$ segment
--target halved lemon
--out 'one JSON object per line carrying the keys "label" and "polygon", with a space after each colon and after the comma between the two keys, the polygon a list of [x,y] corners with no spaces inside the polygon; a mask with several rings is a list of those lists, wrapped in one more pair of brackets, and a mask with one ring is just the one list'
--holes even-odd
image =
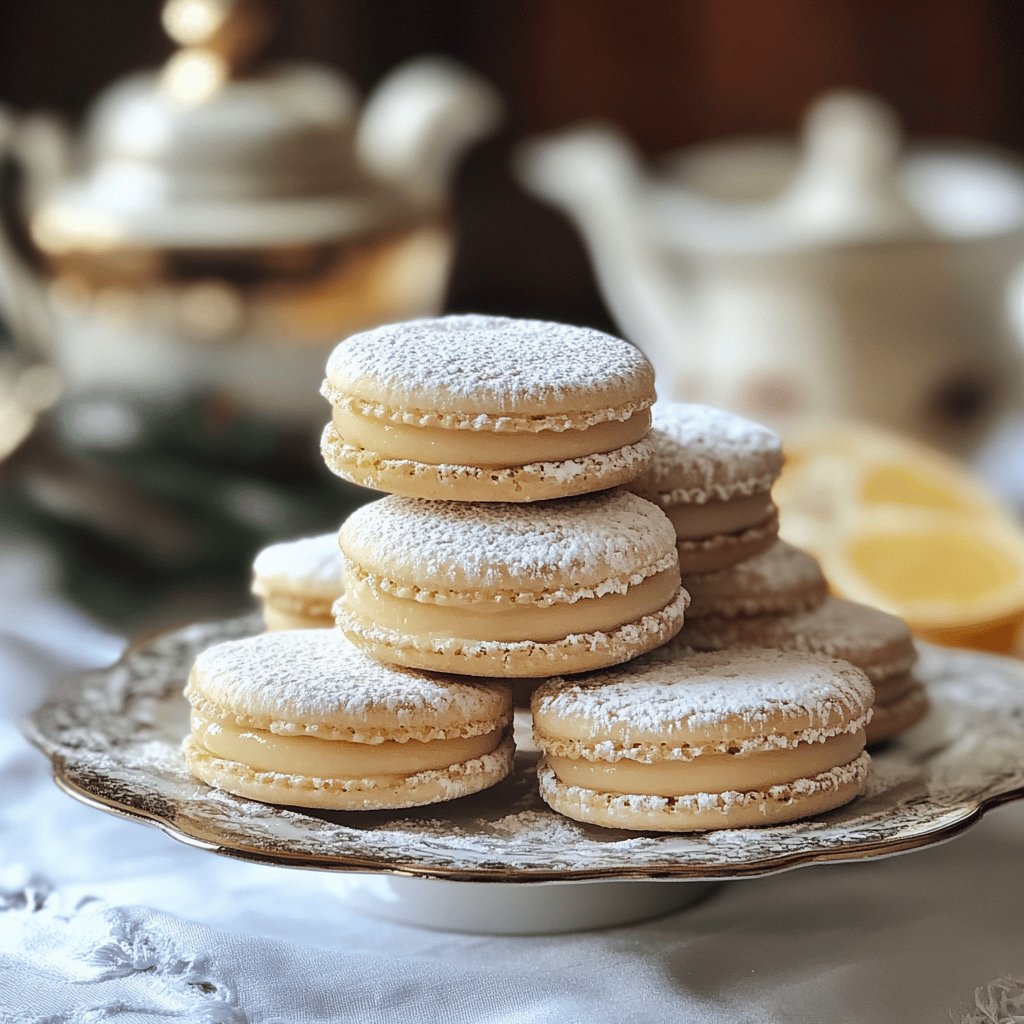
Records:
{"label": "halved lemon", "polygon": [[1004,519],[979,520],[977,516],[956,512],[934,512],[918,509],[869,510],[849,529],[819,552],[823,569],[833,588],[846,597],[882,608],[903,617],[918,636],[940,643],[1004,651],[1011,649],[1024,622],[1024,539],[1018,529]]}
{"label": "halved lemon", "polygon": [[872,427],[833,422],[807,426],[787,442],[787,466],[775,490],[784,538],[818,556],[834,591],[846,597],[882,607],[904,617],[918,635],[941,643],[1003,651],[1012,650],[1024,623],[1024,534],[992,494],[957,462],[923,445]]}
{"label": "halved lemon", "polygon": [[841,421],[807,423],[786,442],[786,468],[779,486],[784,499],[798,500],[810,481],[827,479],[831,490],[855,506],[892,505],[986,514],[1005,515],[999,500],[959,462],[918,442],[878,428]]}

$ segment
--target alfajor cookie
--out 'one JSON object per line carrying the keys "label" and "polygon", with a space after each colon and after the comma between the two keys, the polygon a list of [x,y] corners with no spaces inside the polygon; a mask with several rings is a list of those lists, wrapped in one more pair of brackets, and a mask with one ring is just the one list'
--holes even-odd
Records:
{"label": "alfajor cookie", "polygon": [[334,629],[273,632],[217,645],[198,655],[184,693],[191,704],[191,731],[183,746],[188,768],[201,781],[236,795],[266,803],[348,810],[369,810],[410,807],[454,799],[492,786],[511,772],[513,757],[511,694],[506,686],[438,677],[385,666],[370,659]]}
{"label": "alfajor cookie", "polygon": [[688,597],[681,587],[673,526],[656,506],[631,493],[617,490],[560,501],[528,504],[476,504],[418,501],[393,495],[356,510],[341,528],[340,541],[345,561],[344,593],[335,606],[337,623],[354,643],[382,661],[435,671],[498,677],[535,677],[578,672],[623,662],[668,641],[681,628]]}
{"label": "alfajor cookie", "polygon": [[791,615],[726,618],[709,617],[687,621],[687,628],[678,643],[700,650],[731,650],[744,647],[770,647],[786,650],[819,653],[846,660],[865,672],[875,687],[874,715],[867,731],[868,744],[874,745],[892,738],[920,720],[929,709],[925,689],[912,670],[918,656],[911,633],[902,619],[877,609],[838,598],[830,597],[816,608]]}
{"label": "alfajor cookie", "polygon": [[332,605],[342,592],[342,561],[336,532],[271,545],[258,553],[253,564],[252,593],[262,599],[264,621],[268,630],[329,627],[334,625]]}
{"label": "alfajor cookie", "polygon": [[778,535],[778,514],[769,492],[782,467],[781,441],[773,431],[744,418],[703,405],[659,402],[653,409],[654,458],[649,470],[632,485],[632,489],[658,504],[668,515],[677,532],[681,569],[684,575],[716,571],[749,559],[771,547]]}
{"label": "alfajor cookie", "polygon": [[654,401],[653,370],[639,351],[625,341],[591,329],[530,320],[470,315],[398,323],[358,334],[339,344],[330,357],[322,392],[333,406],[332,419],[323,432],[321,450],[328,467],[340,477],[360,485],[409,497],[480,502],[529,502],[601,490],[630,481],[646,468],[652,454],[649,407]]}
{"label": "alfajor cookie", "polygon": [[777,824],[811,816],[845,804],[862,792],[870,761],[864,749],[873,693],[866,675],[847,663],[818,655],[764,650],[699,654],[663,650],[628,666],[573,680],[549,679],[533,695],[534,738],[542,752],[538,774],[541,797],[556,811],[581,822],[630,830],[680,832]]}
{"label": "alfajor cookie", "polygon": [[811,609],[821,604],[828,595],[828,586],[816,558],[781,540],[777,540],[764,552],[738,564],[712,572],[687,574],[686,585],[692,599],[687,615],[691,619],[713,617],[728,618],[789,613]]}

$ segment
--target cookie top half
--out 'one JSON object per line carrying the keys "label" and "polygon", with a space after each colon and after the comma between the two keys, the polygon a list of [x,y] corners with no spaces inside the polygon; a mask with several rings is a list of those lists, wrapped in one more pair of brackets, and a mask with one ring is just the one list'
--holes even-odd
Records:
{"label": "cookie top half", "polygon": [[745,619],[704,618],[688,623],[690,629],[682,641],[697,647],[741,647],[766,646],[795,651],[813,652],[847,660],[866,672],[873,682],[877,682],[910,670],[917,659],[917,652],[910,629],[902,619],[876,608],[835,597],[828,597],[822,604],[807,611],[778,616],[757,616]]}
{"label": "cookie top half", "polygon": [[782,467],[781,439],[769,428],[739,416],[704,405],[660,402],[652,407],[654,461],[634,488],[666,508],[681,504],[728,500],[769,492]]}
{"label": "cookie top half", "polygon": [[414,425],[479,430],[560,430],[624,419],[654,402],[654,372],[640,351],[626,341],[592,329],[544,321],[475,315],[458,315],[386,325],[352,336],[337,346],[329,359],[322,393],[335,405],[346,404],[376,417]]}
{"label": "cookie top half", "polygon": [[258,552],[253,564],[253,592],[262,597],[278,593],[305,595],[326,600],[336,598],[341,591],[342,561],[336,532],[272,544]]}
{"label": "cookie top half", "polygon": [[367,573],[401,587],[432,591],[431,600],[443,599],[445,592],[475,590],[529,594],[566,590],[578,596],[597,596],[617,592],[678,564],[675,530],[659,507],[627,491],[613,490],[575,498],[526,504],[470,504],[455,502],[427,501],[391,496],[357,509],[341,527],[340,542],[348,572]]}
{"label": "cookie top half", "polygon": [[623,668],[615,668],[578,679],[554,678],[541,685],[531,698],[535,732],[544,749],[558,749],[554,741],[562,741],[567,753],[613,760],[617,756],[636,756],[638,747],[655,757],[685,757],[688,749],[719,745],[730,752],[790,746],[862,728],[870,714],[874,693],[868,678],[852,665],[826,656],[773,650],[748,650],[699,654],[661,649]]}
{"label": "cookie top half", "polygon": [[451,678],[381,664],[368,657],[335,629],[310,629],[273,632],[215,645],[200,654],[195,661],[185,693],[194,709],[216,720],[286,736],[310,736],[361,743],[425,741],[482,735],[506,724],[511,714],[511,692],[506,686]]}
{"label": "cookie top half", "polygon": [[690,618],[720,617],[730,618],[794,612],[816,607],[828,596],[828,585],[815,557],[779,539],[767,551],[729,567],[711,572],[687,574],[686,584],[691,596]]}

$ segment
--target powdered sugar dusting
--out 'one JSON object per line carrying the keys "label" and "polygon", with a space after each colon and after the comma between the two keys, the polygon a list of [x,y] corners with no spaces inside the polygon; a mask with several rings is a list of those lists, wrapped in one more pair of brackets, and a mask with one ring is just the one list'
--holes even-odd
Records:
{"label": "powdered sugar dusting", "polygon": [[703,650],[735,649],[745,647],[775,647],[781,650],[812,652],[846,660],[857,666],[873,680],[882,680],[907,671],[916,662],[917,654],[910,631],[902,619],[875,608],[830,596],[817,608],[788,615],[729,619],[716,617],[688,620],[678,642]]}
{"label": "powdered sugar dusting", "polygon": [[607,407],[642,398],[644,406],[653,400],[653,370],[640,352],[627,342],[592,329],[542,321],[475,315],[416,320],[384,326],[352,336],[335,348],[326,366],[329,386],[343,394],[386,405],[439,412],[521,415],[534,412],[548,415]]}
{"label": "powdered sugar dusting", "polygon": [[779,539],[765,552],[728,568],[712,572],[687,574],[686,585],[691,595],[690,618],[713,616],[732,617],[801,610],[821,604],[827,595],[827,583],[816,559],[805,552]]}
{"label": "powdered sugar dusting", "polygon": [[655,733],[667,744],[718,729],[725,736],[763,735],[767,732],[791,732],[786,721],[797,720],[832,731],[837,724],[866,718],[874,699],[873,688],[863,673],[845,662],[819,655],[763,650],[696,654],[662,649],[626,666],[579,679],[550,679],[534,693],[532,704],[536,721],[542,716],[548,733],[557,731],[551,723],[562,717],[585,721],[594,730],[595,738],[612,736],[627,746]]}
{"label": "powdered sugar dusting", "polygon": [[640,493],[654,495],[663,508],[690,502],[701,503],[769,491],[781,471],[782,461],[781,440],[772,430],[749,420],[705,405],[657,402],[652,409],[655,455],[651,467],[635,486]]}
{"label": "powdered sugar dusting", "polygon": [[326,534],[273,544],[258,552],[253,564],[254,581],[253,592],[262,597],[278,591],[293,594],[307,595],[330,600],[341,594],[343,564],[336,531]]}
{"label": "powdered sugar dusting", "polygon": [[367,742],[479,735],[511,720],[511,696],[507,686],[450,679],[380,664],[355,647],[336,628],[272,632],[216,645],[198,654],[187,693],[196,707],[211,705],[247,723],[284,735],[313,735]]}
{"label": "powdered sugar dusting", "polygon": [[356,510],[343,525],[340,536],[346,559],[364,571],[400,582],[438,590],[486,587],[531,591],[546,590],[572,582],[581,587],[596,587],[612,576],[643,574],[675,550],[676,539],[673,525],[658,507],[628,492],[617,490],[554,502],[474,504],[416,500],[392,495]]}

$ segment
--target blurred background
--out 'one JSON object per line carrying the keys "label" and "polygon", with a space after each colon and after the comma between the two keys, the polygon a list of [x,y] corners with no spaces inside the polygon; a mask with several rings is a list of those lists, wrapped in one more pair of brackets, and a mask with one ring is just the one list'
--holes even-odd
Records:
{"label": "blurred background", "polygon": [[[769,421],[785,433],[793,464],[782,484],[784,531],[831,564],[848,592],[904,612],[923,592],[947,638],[1010,645],[1024,608],[1024,556],[1016,521],[1024,476],[1020,425],[1024,262],[1024,7],[1011,1],[748,0],[281,0],[263,3],[222,0],[5,0],[0,9],[1,190],[5,240],[0,251],[0,316],[7,332],[0,384],[0,523],[8,551],[44,552],[55,589],[93,616],[124,632],[243,606],[252,554],[265,541],[331,528],[366,494],[347,488],[322,469],[315,440],[327,406],[315,394],[324,360],[337,337],[374,323],[446,310],[542,317],[611,329],[638,343],[657,366],[661,396],[708,401]],[[924,537],[893,578],[878,578],[877,538],[903,553]],[[966,590],[980,594],[972,609],[957,604]],[[448,63],[407,64],[429,54]]]}
{"label": "blurred background", "polygon": [[[906,0],[897,6],[880,0],[774,0],[764,3],[724,0],[506,0],[500,3],[462,0],[276,0],[274,34],[265,47],[268,58],[322,61],[341,70],[366,94],[402,61],[426,53],[448,54],[487,77],[506,102],[501,130],[467,155],[454,180],[453,200],[461,235],[446,303],[453,309],[538,315],[610,328],[612,324],[578,237],[564,219],[525,196],[510,174],[510,154],[516,140],[594,119],[612,120],[650,157],[729,135],[794,134],[809,104],[828,89],[854,87],[870,90],[891,104],[910,134],[983,141],[1018,150],[1024,147],[1024,60],[1024,10],[1013,0]],[[5,0],[0,11],[0,99],[19,110],[55,109],[77,123],[100,91],[118,77],[162,64],[174,49],[160,22],[161,0]]]}

